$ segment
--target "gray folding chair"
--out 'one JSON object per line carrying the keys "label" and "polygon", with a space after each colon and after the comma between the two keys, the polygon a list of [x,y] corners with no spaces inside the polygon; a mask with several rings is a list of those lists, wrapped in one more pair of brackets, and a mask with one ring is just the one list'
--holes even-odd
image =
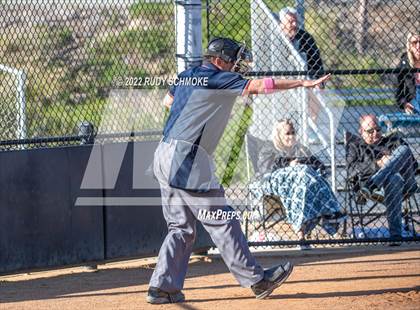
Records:
{"label": "gray folding chair", "polygon": [[[250,191],[248,191],[248,203],[251,207],[252,212],[256,212],[259,214],[260,222],[254,227],[257,232],[261,227],[265,230],[271,229],[273,227],[279,222],[285,220],[286,214],[281,201],[280,198],[272,195],[264,196],[262,200],[256,203]],[[254,175],[258,177],[260,174],[258,167],[258,156],[262,146],[266,141],[257,138],[248,133],[245,137],[248,183],[250,183],[259,179],[252,176],[251,168],[254,172]],[[245,224],[246,235],[248,235],[249,222],[247,218]]]}

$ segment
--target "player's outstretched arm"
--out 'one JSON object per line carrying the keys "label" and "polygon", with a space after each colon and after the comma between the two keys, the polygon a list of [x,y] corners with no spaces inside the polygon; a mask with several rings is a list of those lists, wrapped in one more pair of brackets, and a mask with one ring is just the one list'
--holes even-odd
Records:
{"label": "player's outstretched arm", "polygon": [[285,90],[290,89],[301,87],[311,88],[320,85],[329,79],[332,75],[328,74],[316,80],[298,80],[276,79],[267,78],[263,79],[255,79],[250,81],[247,88],[244,92],[244,95],[251,94],[266,94],[281,90]]}

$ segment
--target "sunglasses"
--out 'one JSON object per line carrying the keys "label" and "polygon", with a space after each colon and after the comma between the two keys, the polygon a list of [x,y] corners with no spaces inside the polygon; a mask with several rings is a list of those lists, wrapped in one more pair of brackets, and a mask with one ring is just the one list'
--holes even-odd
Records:
{"label": "sunglasses", "polygon": [[369,134],[373,134],[376,130],[376,132],[381,132],[381,128],[379,127],[375,127],[373,128],[372,128],[365,130],[364,131]]}
{"label": "sunglasses", "polygon": [[420,40],[414,40],[416,41],[411,41],[410,44],[413,45],[420,44]]}

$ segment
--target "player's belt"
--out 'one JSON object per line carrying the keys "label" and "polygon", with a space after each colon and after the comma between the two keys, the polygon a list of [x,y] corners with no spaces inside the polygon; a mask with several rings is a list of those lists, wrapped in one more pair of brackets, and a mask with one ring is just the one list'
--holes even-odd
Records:
{"label": "player's belt", "polygon": [[166,143],[170,143],[173,138],[168,137],[164,136],[163,136],[161,140],[161,141]]}

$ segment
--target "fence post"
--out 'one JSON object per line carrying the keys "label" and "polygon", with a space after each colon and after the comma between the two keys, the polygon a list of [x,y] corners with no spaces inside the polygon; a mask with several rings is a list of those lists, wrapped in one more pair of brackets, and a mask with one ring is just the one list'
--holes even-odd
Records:
{"label": "fence post", "polygon": [[184,1],[175,1],[176,7],[176,43],[177,71],[179,73],[191,67],[200,65],[202,61],[202,41],[201,0],[186,0]]}
{"label": "fence post", "polygon": [[305,10],[305,0],[296,0],[296,6],[298,21],[298,25],[300,25],[300,27],[304,28],[304,24],[305,20],[304,16]]}
{"label": "fence post", "polygon": [[359,0],[358,3],[359,3],[358,12],[358,16],[357,21],[358,19],[358,23],[356,26],[356,43],[355,41],[357,52],[358,50],[359,54],[364,54],[365,44],[365,38],[367,30],[367,1],[365,0]]}
{"label": "fence post", "polygon": [[25,91],[26,75],[24,71],[23,70],[19,70],[19,74],[17,76],[17,99],[18,113],[19,117],[18,124],[17,137],[20,139],[24,139],[27,137],[26,118],[26,106]]}
{"label": "fence post", "polygon": [[4,65],[0,64],[0,70],[8,73],[14,76],[16,80],[16,108],[17,114],[16,112],[17,117],[16,122],[17,122],[16,127],[17,125],[16,134],[16,139],[26,139],[26,108],[25,91],[26,75],[24,71]]}

